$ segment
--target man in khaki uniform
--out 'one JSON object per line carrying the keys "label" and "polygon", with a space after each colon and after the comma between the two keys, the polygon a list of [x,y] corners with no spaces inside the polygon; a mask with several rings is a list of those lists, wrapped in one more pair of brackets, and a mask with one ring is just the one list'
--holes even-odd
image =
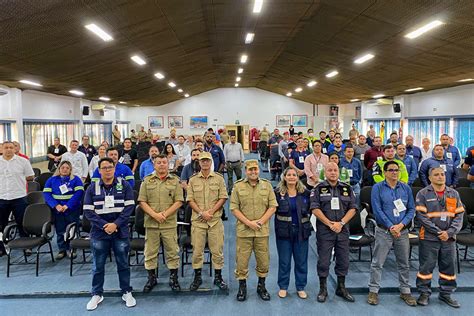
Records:
{"label": "man in khaki uniform", "polygon": [[226,201],[228,197],[223,176],[211,170],[212,155],[208,152],[200,152],[199,161],[201,171],[190,178],[187,191],[187,200],[193,211],[192,217],[191,236],[191,240],[193,247],[192,264],[195,272],[193,281],[190,287],[190,291],[196,291],[202,283],[201,273],[203,262],[204,249],[207,241],[212,257],[212,263],[215,269],[215,273],[214,284],[224,291],[228,288],[222,277],[221,271],[224,264],[223,248],[224,244],[224,226],[221,219],[223,205]]}
{"label": "man in khaki uniform", "polygon": [[142,143],[146,141],[146,137],[147,135],[146,130],[145,132],[143,125],[138,133],[138,139],[139,143]]}
{"label": "man in khaki uniform", "polygon": [[258,279],[257,293],[264,301],[270,300],[270,296],[265,287],[265,279],[268,273],[269,267],[269,221],[275,211],[278,204],[271,184],[268,180],[259,178],[259,168],[257,160],[249,160],[245,161],[246,178],[235,182],[231,197],[230,208],[238,220],[236,229],[237,235],[236,246],[236,266],[235,275],[239,282],[239,290],[237,296],[237,301],[245,301],[247,292],[246,287],[246,280],[248,276],[248,265],[252,250],[255,254],[257,264],[256,269]]}
{"label": "man in khaki uniform", "polygon": [[140,206],[145,213],[144,225],[146,230],[144,255],[145,257],[145,268],[148,272],[148,280],[144,288],[144,292],[150,292],[157,283],[155,271],[158,265],[157,257],[160,246],[160,242],[163,242],[166,258],[166,262],[170,272],[170,277],[169,284],[172,290],[175,291],[181,290],[178,281],[179,254],[179,248],[177,236],[177,219],[176,212],[182,205],[184,200],[183,195],[183,191],[179,183],[179,177],[168,173],[168,158],[164,155],[158,155],[154,160],[154,166],[155,172],[145,178],[141,186],[138,200]]}

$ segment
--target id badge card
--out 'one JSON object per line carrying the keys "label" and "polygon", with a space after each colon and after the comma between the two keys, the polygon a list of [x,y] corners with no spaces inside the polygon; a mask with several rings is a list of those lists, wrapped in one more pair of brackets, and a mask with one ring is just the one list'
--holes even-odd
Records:
{"label": "id badge card", "polygon": [[352,178],[353,176],[353,170],[351,169],[347,169],[349,177]]}
{"label": "id badge card", "polygon": [[114,196],[110,195],[112,196],[105,196],[105,205],[103,205],[107,208],[112,208],[116,205],[113,204],[115,203],[114,200]]}
{"label": "id badge card", "polygon": [[446,154],[446,155],[448,159],[452,159],[452,154],[453,153],[449,152],[447,153]]}
{"label": "id badge card", "polygon": [[384,158],[380,156],[378,157],[377,158],[378,161],[382,161],[383,159]]}
{"label": "id badge card", "polygon": [[360,156],[360,160],[364,160],[364,154],[361,154]]}
{"label": "id badge card", "polygon": [[441,164],[440,166],[443,170],[445,173],[447,170],[446,165],[445,164]]}
{"label": "id badge card", "polygon": [[69,190],[68,186],[65,184],[64,184],[59,187],[61,194],[64,194],[68,192]]}
{"label": "id badge card", "polygon": [[55,148],[54,151],[55,154],[58,154],[59,152],[59,148]]}
{"label": "id badge card", "polygon": [[299,163],[304,163],[304,157],[303,156],[299,156]]}
{"label": "id badge card", "polygon": [[398,199],[394,201],[394,203],[395,207],[398,212],[401,212],[406,210],[406,206],[403,203],[401,199]]}
{"label": "id badge card", "polygon": [[395,208],[393,210],[393,214],[395,217],[399,217],[400,216],[400,212]]}
{"label": "id badge card", "polygon": [[323,148],[323,153],[326,154],[327,153],[327,149],[325,148]]}
{"label": "id badge card", "polygon": [[124,159],[124,157],[120,157],[119,162],[122,163],[123,163]]}
{"label": "id badge card", "polygon": [[445,221],[447,220],[447,216],[446,212],[442,212],[440,218],[440,220],[444,222]]}
{"label": "id badge card", "polygon": [[317,170],[320,172],[323,168],[322,164],[320,163],[318,163],[317,166]]}
{"label": "id badge card", "polygon": [[174,167],[174,162],[169,162],[169,170],[172,170]]}
{"label": "id badge card", "polygon": [[331,209],[334,210],[339,210],[340,206],[339,205],[339,198],[335,197],[334,196],[331,200]]}

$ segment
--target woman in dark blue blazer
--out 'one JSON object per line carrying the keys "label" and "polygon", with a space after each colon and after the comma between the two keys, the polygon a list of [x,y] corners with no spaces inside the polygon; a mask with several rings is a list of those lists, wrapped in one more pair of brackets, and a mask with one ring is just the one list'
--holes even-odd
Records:
{"label": "woman in dark blue blazer", "polygon": [[278,204],[275,217],[275,233],[279,260],[278,279],[278,283],[280,290],[278,294],[280,298],[286,297],[290,278],[292,257],[294,261],[295,284],[298,296],[303,299],[307,299],[307,294],[304,289],[307,283],[308,259],[308,239],[311,235],[312,227],[310,221],[311,213],[309,207],[310,191],[308,191],[300,180],[296,168],[289,167],[283,172],[282,179],[275,190],[275,193]]}

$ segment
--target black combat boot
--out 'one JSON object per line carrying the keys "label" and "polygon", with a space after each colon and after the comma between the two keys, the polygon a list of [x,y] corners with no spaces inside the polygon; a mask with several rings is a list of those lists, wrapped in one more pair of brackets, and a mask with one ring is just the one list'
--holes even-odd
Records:
{"label": "black combat boot", "polygon": [[228,285],[225,282],[222,277],[221,270],[219,269],[215,269],[215,273],[214,284],[218,286],[221,290],[226,290],[228,289]]}
{"label": "black combat boot", "polygon": [[320,284],[320,289],[317,297],[317,301],[321,303],[324,303],[326,300],[328,295],[327,288],[327,278],[325,277],[321,277],[319,278]]}
{"label": "black combat boot", "polygon": [[190,286],[190,291],[195,291],[199,289],[200,285],[202,285],[201,269],[195,269],[194,272],[194,278]]}
{"label": "black combat boot", "polygon": [[173,292],[174,291],[180,291],[181,289],[181,288],[178,281],[178,269],[171,269],[170,272],[169,284]]}
{"label": "black combat boot", "polygon": [[335,293],[336,295],[341,297],[345,300],[349,302],[354,302],[355,300],[354,298],[348,291],[345,287],[345,276],[338,276],[337,279],[337,288]]}
{"label": "black combat boot", "polygon": [[246,299],[247,293],[246,280],[239,280],[239,289],[237,295],[237,300],[240,301],[245,301]]}
{"label": "black combat boot", "polygon": [[265,278],[259,277],[257,289],[257,293],[260,297],[261,299],[265,301],[269,301],[270,299],[270,295],[267,290],[265,286]]}
{"label": "black combat boot", "polygon": [[145,293],[149,293],[157,284],[155,269],[150,269],[152,270],[147,270],[148,272],[148,280],[143,289],[144,294]]}

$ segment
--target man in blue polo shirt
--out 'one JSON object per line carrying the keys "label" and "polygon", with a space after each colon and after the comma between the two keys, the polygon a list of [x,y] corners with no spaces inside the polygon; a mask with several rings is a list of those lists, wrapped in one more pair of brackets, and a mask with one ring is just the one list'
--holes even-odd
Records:
{"label": "man in blue polo shirt", "polygon": [[[134,176],[130,168],[123,164],[119,162],[119,153],[117,148],[113,147],[107,149],[107,157],[112,159],[114,163],[115,167],[115,174],[114,174],[116,178],[120,178],[128,182],[133,190],[135,183]],[[96,168],[93,175],[91,179],[93,181],[98,181],[100,178],[100,173],[99,168]]]}
{"label": "man in blue polo shirt", "polygon": [[458,174],[457,169],[454,164],[452,159],[447,158],[444,148],[442,145],[439,144],[434,146],[433,151],[433,157],[427,159],[423,161],[420,167],[419,174],[420,179],[424,187],[428,186],[430,184],[429,179],[429,169],[434,168],[440,167],[445,171],[446,179],[446,186],[453,187],[457,186],[458,180]]}
{"label": "man in blue polo shirt", "polygon": [[304,140],[301,138],[296,140],[296,149],[292,151],[289,157],[289,163],[290,167],[294,167],[297,168],[297,172],[299,176],[300,180],[306,182],[306,175],[304,171],[304,162],[309,153],[308,151],[304,149]]}
{"label": "man in blue polo shirt", "polygon": [[389,161],[384,164],[383,169],[385,176],[385,180],[374,185],[371,194],[371,204],[377,225],[375,235],[375,247],[370,269],[369,294],[367,302],[372,305],[377,305],[383,266],[390,250],[393,246],[397,264],[400,286],[400,297],[408,306],[417,306],[416,300],[411,294],[411,288],[409,282],[409,245],[408,227],[412,222],[415,212],[415,207],[414,200],[411,188],[406,184],[398,180],[398,175],[401,169],[396,161]]}
{"label": "man in blue polo shirt", "polygon": [[125,181],[114,176],[115,170],[115,162],[110,158],[102,158],[99,162],[98,167],[100,174],[98,181],[93,181],[86,191],[84,202],[84,215],[91,223],[91,228],[90,235],[93,261],[92,272],[93,276],[92,283],[92,297],[87,306],[87,310],[94,310],[103,300],[103,287],[105,271],[105,264],[112,248],[114,252],[122,295],[122,300],[125,301],[127,307],[132,307],[136,305],[136,300],[132,297],[130,282],[130,269],[128,263],[128,256],[130,248],[129,233],[128,223],[135,206],[134,199],[133,188]]}
{"label": "man in blue polo shirt", "polygon": [[159,154],[159,150],[157,146],[152,145],[149,150],[149,159],[146,160],[141,163],[139,172],[140,176],[141,181],[142,180],[147,176],[153,173],[154,171],[154,160]]}
{"label": "man in blue polo shirt", "polygon": [[414,140],[413,136],[409,135],[407,135],[405,139],[406,149],[406,155],[409,156],[414,159],[415,162],[418,169],[418,167],[422,159],[422,153],[420,148],[414,145]]}
{"label": "man in blue polo shirt", "polygon": [[[443,147],[445,151],[444,153],[445,158],[453,160],[454,168],[456,168],[460,166],[461,158],[460,153],[458,148],[450,144],[450,137],[446,134],[442,134],[440,137],[440,142]],[[433,155],[434,157],[434,153],[433,151]]]}
{"label": "man in blue polo shirt", "polygon": [[205,138],[204,151],[209,152],[210,152],[213,160],[214,166],[214,172],[218,172],[222,174],[225,166],[225,159],[224,154],[221,148],[215,144],[213,142],[213,137],[214,133],[209,131],[205,134]]}
{"label": "man in blue polo shirt", "polygon": [[347,170],[350,180],[350,184],[353,190],[354,194],[356,198],[356,204],[358,205],[359,201],[360,191],[361,190],[360,186],[362,178],[362,162],[358,159],[354,159],[354,149],[352,145],[348,144],[344,150],[344,157],[340,161],[339,167],[344,168]]}

